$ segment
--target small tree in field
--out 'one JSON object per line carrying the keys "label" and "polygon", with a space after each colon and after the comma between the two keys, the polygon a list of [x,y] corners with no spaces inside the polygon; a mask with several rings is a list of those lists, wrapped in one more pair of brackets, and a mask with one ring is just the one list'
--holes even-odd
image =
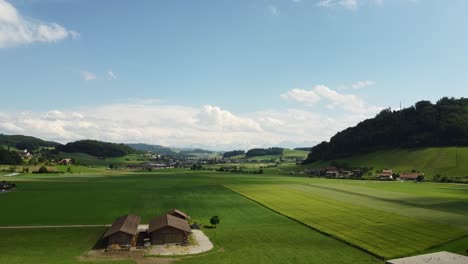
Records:
{"label": "small tree in field", "polygon": [[216,225],[220,223],[219,217],[217,216],[213,216],[210,220],[211,225],[215,226],[216,229]]}

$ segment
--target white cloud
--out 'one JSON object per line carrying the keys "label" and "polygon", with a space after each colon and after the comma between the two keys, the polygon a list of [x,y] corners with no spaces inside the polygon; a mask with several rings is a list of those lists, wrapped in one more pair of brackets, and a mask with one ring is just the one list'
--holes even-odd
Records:
{"label": "white cloud", "polygon": [[296,89],[292,89],[281,95],[281,98],[288,100],[292,100],[304,103],[310,104],[314,104],[320,100],[320,97],[315,91],[311,90]]}
{"label": "white cloud", "polygon": [[373,114],[383,109],[380,107],[369,105],[356,95],[340,93],[326,86],[322,85],[318,85],[309,90],[297,89],[292,89],[281,95],[281,98],[288,100],[292,100],[307,104],[312,105],[317,103],[323,99],[326,103],[326,107],[329,109],[341,108],[349,113],[364,113]]}
{"label": "white cloud", "polygon": [[321,0],[318,2],[318,6],[327,7],[331,7],[340,6],[349,9],[356,9],[358,5],[358,0]]}
{"label": "white cloud", "polygon": [[272,15],[277,16],[279,15],[279,11],[277,7],[272,5],[270,5],[269,7],[268,5],[268,9]]}
{"label": "white cloud", "polygon": [[14,6],[5,0],[0,0],[0,48],[9,47],[37,42],[56,42],[64,39],[68,37],[75,38],[79,38],[79,33],[75,31],[67,29],[59,24],[43,22],[32,19],[22,17]]}
{"label": "white cloud", "polygon": [[112,80],[113,79],[117,79],[117,77],[112,70],[108,70],[107,73],[108,78]]}
{"label": "white cloud", "polygon": [[358,82],[351,85],[352,88],[355,89],[359,89],[375,85],[375,82],[373,81],[366,80],[364,81],[358,81]]}
{"label": "white cloud", "polygon": [[91,72],[85,70],[80,72],[83,79],[83,80],[88,81],[96,80],[97,78],[95,74]]}
{"label": "white cloud", "polygon": [[[373,115],[368,112],[339,111],[334,110],[332,115],[325,113],[293,108],[289,109],[267,110],[252,112],[239,115],[218,106],[208,105],[198,107],[164,104],[156,100],[133,100],[133,101],[64,110],[65,109],[53,109],[43,112],[14,112],[0,111],[0,132],[7,134],[23,134],[35,136],[64,143],[75,140],[88,138],[116,142],[141,142],[171,146],[200,147],[223,150],[234,149],[246,149],[254,147],[283,146],[311,146],[323,140],[327,140],[337,132],[362,120]],[[336,102],[337,106],[349,103],[347,99],[356,100],[352,98],[342,97],[322,87],[315,92],[329,103]]]}

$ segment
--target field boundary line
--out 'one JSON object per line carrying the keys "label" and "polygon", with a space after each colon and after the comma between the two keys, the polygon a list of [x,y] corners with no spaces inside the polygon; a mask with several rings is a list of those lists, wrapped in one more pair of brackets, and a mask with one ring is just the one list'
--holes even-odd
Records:
{"label": "field boundary line", "polygon": [[284,214],[261,203],[241,193],[235,191],[223,185],[220,185],[224,188],[249,200],[279,215],[287,218],[308,228],[327,236],[337,240],[346,244],[350,246],[366,253],[378,258],[379,259],[386,260],[385,257],[379,255],[366,249],[359,246],[343,239],[335,236],[329,233],[323,231],[317,228],[311,226],[299,220]]}
{"label": "field boundary line", "polygon": [[97,225],[45,225],[25,226],[0,226],[0,229],[32,229],[51,228],[69,228],[96,227],[108,227],[111,225],[105,224],[101,224]]}

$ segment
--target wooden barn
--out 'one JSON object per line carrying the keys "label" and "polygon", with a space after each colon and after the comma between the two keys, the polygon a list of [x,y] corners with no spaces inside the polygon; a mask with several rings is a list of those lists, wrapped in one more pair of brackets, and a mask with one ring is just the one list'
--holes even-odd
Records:
{"label": "wooden barn", "polygon": [[191,232],[191,230],[187,221],[178,217],[171,215],[167,214],[160,217],[156,218],[151,221],[149,225],[148,232],[151,238],[151,244],[155,245],[172,244],[177,244],[184,245],[188,243],[188,237]]}
{"label": "wooden barn", "polygon": [[180,218],[186,220],[190,219],[190,217],[185,213],[177,209],[172,209],[174,210],[169,211],[167,214]]}
{"label": "wooden barn", "polygon": [[106,232],[102,238],[107,239],[108,247],[115,245],[129,247],[132,245],[132,241],[134,237],[138,232],[138,227],[140,223],[141,219],[139,216],[129,214],[121,217],[117,218],[112,225]]}

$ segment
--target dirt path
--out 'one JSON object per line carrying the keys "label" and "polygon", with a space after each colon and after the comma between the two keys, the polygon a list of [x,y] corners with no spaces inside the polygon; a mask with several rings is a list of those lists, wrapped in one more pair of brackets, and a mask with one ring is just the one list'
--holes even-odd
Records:
{"label": "dirt path", "polygon": [[91,227],[108,227],[111,225],[106,225],[100,224],[102,225],[48,225],[28,226],[0,226],[0,229],[30,229],[49,228],[72,228]]}

